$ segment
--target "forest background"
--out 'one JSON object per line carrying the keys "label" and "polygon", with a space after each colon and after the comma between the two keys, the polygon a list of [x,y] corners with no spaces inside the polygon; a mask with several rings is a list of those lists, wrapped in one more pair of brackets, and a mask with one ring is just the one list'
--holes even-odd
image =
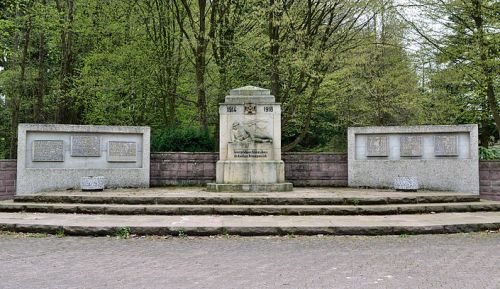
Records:
{"label": "forest background", "polygon": [[[218,105],[231,88],[250,85],[268,88],[282,105],[282,144],[285,151],[318,151],[345,152],[348,126],[446,124],[478,123],[480,130],[480,144],[486,148],[497,142],[500,123],[497,95],[499,82],[500,2],[490,0],[157,0],[0,0],[0,158],[16,158],[17,128],[18,123],[51,123],[117,125],[147,125],[153,127],[152,151],[217,151],[218,125]],[[482,150],[483,155],[496,156],[492,151]]]}

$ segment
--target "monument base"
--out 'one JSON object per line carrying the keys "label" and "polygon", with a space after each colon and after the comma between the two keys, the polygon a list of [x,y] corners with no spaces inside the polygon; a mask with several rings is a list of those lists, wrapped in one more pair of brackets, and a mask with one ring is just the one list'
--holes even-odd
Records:
{"label": "monument base", "polygon": [[293,187],[292,183],[283,183],[261,184],[229,184],[207,183],[207,190],[211,192],[281,192],[292,191]]}

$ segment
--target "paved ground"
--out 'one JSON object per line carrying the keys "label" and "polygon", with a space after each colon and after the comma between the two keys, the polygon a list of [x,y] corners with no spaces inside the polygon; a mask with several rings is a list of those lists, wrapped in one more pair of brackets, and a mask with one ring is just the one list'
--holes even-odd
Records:
{"label": "paved ground", "polygon": [[15,235],[0,235],[0,288],[475,288],[499,288],[500,280],[500,233],[477,233],[473,234],[369,237],[332,237],[324,236],[302,237],[261,237],[245,238],[241,237],[189,238],[139,238],[129,239],[64,237],[28,238]]}

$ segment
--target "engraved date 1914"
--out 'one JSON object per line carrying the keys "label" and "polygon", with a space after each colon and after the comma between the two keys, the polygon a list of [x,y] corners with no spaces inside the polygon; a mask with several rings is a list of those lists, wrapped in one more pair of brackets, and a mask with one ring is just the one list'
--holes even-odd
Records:
{"label": "engraved date 1914", "polygon": [[230,113],[234,112],[237,112],[237,107],[235,106],[227,106],[226,109],[227,107],[227,112],[232,112]]}

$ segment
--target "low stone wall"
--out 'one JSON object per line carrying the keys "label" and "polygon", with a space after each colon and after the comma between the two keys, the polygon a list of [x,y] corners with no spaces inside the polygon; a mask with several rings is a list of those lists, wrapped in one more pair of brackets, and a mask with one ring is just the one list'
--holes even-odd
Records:
{"label": "low stone wall", "polygon": [[[151,177],[150,182],[152,186],[175,185],[203,185],[209,182],[214,182],[216,174],[215,165],[218,158],[218,153],[185,153],[173,152],[171,153],[155,153],[151,154]],[[283,153],[282,158],[285,163],[285,172],[286,180],[293,183],[296,186],[347,186],[347,156],[343,154],[323,153]]]}
{"label": "low stone wall", "polygon": [[500,200],[500,161],[481,161],[479,166],[480,184],[480,190],[481,198],[493,200]]}
{"label": "low stone wall", "polygon": [[[215,180],[215,164],[218,158],[218,153],[175,153],[151,153],[151,186],[178,185],[202,185]],[[324,153],[284,153],[282,157],[285,162],[285,170],[286,178],[297,186],[347,186],[347,156],[342,154]],[[481,198],[496,200],[500,200],[500,161],[480,161],[480,188]],[[16,172],[16,160],[0,160],[0,199],[12,198],[15,194]]]}
{"label": "low stone wall", "polygon": [[150,186],[181,185],[205,185],[206,183],[215,181],[216,171],[215,167],[218,157],[218,153],[196,153],[174,152],[168,152],[164,153],[152,153],[150,161]]}
{"label": "low stone wall", "polygon": [[285,176],[287,181],[292,182],[296,186],[347,186],[347,174],[348,170],[347,163],[347,154],[323,153],[294,153],[283,153],[282,158],[285,163]]}
{"label": "low stone wall", "polygon": [[0,160],[0,199],[9,199],[13,197],[15,193],[16,189],[16,176],[17,164],[16,160]]}

